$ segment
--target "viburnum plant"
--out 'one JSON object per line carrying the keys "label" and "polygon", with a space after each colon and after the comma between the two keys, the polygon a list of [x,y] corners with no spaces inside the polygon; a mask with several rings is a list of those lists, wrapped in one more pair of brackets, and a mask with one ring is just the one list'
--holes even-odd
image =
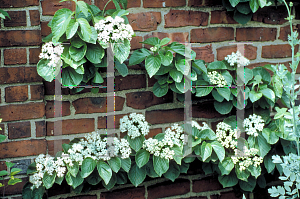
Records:
{"label": "viburnum plant", "polygon": [[[126,9],[127,1],[121,1],[113,0],[117,9],[111,10],[101,10],[97,7],[93,5],[89,5],[83,1],[72,0],[76,5],[76,9],[74,12],[66,8],[60,9],[57,11],[48,25],[51,29],[51,34],[43,39],[44,44],[37,67],[38,74],[43,77],[46,81],[52,81],[61,71],[62,84],[71,88],[78,85],[101,85],[104,81],[99,69],[107,67],[107,54],[106,50],[110,43],[114,56],[115,67],[121,75],[125,76],[129,73],[127,67],[123,62],[128,58],[130,51],[130,41],[134,33],[127,20],[128,11],[121,9],[119,2]],[[74,89],[78,92],[84,88]],[[92,91],[98,92],[97,88]]]}

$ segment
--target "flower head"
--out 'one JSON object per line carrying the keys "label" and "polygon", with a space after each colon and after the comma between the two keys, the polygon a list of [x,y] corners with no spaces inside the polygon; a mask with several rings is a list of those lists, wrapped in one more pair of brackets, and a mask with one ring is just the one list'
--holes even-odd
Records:
{"label": "flower head", "polygon": [[228,85],[227,84],[227,83],[224,77],[225,76],[223,76],[219,73],[216,71],[211,71],[213,72],[208,72],[208,74],[207,75],[211,83],[220,87]]}
{"label": "flower head", "polygon": [[132,139],[133,139],[142,135],[145,136],[149,133],[149,125],[147,121],[145,121],[145,117],[141,114],[132,113],[128,116],[124,116],[121,120],[120,118],[120,130],[122,133],[127,132],[127,135]]}
{"label": "flower head", "polygon": [[59,67],[62,63],[61,59],[61,55],[63,52],[64,47],[60,44],[54,45],[53,42],[47,42],[49,43],[45,43],[42,47],[42,51],[39,56],[40,59],[45,59],[50,60],[48,64],[49,68],[50,67],[56,68],[59,64]]}
{"label": "flower head", "polygon": [[232,66],[234,66],[236,64],[239,66],[246,66],[250,64],[250,61],[246,58],[238,51],[235,54],[233,51],[231,55],[227,55],[224,59]]}
{"label": "flower head", "polygon": [[256,137],[258,136],[258,133],[262,131],[264,127],[264,121],[261,116],[254,114],[252,115],[250,115],[249,118],[244,119],[244,125],[246,133],[249,135]]}

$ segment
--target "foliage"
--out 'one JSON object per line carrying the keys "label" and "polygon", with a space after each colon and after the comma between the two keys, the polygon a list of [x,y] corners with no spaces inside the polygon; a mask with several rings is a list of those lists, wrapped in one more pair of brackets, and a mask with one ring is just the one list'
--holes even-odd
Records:
{"label": "foliage", "polygon": [[8,13],[5,11],[1,9],[0,10],[0,18],[5,19],[7,16],[10,20],[11,19]]}

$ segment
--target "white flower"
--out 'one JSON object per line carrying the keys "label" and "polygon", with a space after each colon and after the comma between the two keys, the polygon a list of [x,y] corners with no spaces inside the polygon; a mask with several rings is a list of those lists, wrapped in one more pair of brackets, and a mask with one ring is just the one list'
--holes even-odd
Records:
{"label": "white flower", "polygon": [[132,139],[133,139],[142,135],[145,136],[149,133],[149,125],[147,121],[145,121],[145,117],[141,114],[132,113],[128,116],[124,116],[121,120],[120,118],[120,130],[122,133],[127,132],[127,135]]}
{"label": "white flower", "polygon": [[259,132],[261,132],[263,130],[264,126],[264,121],[261,116],[254,114],[252,115],[250,115],[249,118],[244,119],[244,125],[246,133],[251,136],[257,137]]}
{"label": "white flower", "polygon": [[213,72],[208,72],[208,74],[207,75],[211,83],[220,87],[228,85],[227,84],[227,83],[224,77],[216,71],[211,71]]}
{"label": "white flower", "polygon": [[51,67],[55,68],[62,65],[61,55],[63,52],[64,47],[60,44],[56,44],[58,45],[54,46],[53,42],[47,42],[49,43],[45,43],[42,47],[42,51],[39,56],[40,59],[46,59],[50,60],[48,64],[49,67]]}
{"label": "white flower", "polygon": [[232,52],[232,54],[225,57],[225,59],[231,66],[235,66],[233,65],[236,64],[239,66],[246,66],[250,64],[250,61],[246,58],[243,56],[242,55],[238,50],[236,53]]}
{"label": "white flower", "polygon": [[237,145],[237,133],[236,129],[234,130],[231,129],[230,125],[227,124],[223,122],[221,122],[217,124],[217,128],[216,132],[217,140],[226,148],[231,149],[235,149]]}
{"label": "white flower", "polygon": [[237,165],[238,163],[239,167],[239,168],[240,171],[247,170],[245,169],[252,165],[256,167],[261,166],[259,165],[263,162],[263,158],[257,155],[257,154],[259,150],[254,148],[252,148],[248,149],[245,145],[243,153],[244,152],[242,156],[237,156],[237,150],[234,152],[236,152],[236,156],[231,156],[231,158],[234,164]]}

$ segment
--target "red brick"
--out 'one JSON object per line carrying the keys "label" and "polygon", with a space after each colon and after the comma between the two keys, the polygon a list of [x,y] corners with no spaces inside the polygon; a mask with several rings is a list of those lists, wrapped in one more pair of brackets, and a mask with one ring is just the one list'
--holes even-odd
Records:
{"label": "red brick", "polygon": [[[217,60],[224,60],[224,59],[227,55],[231,55],[233,51],[234,52],[237,52],[237,46],[235,45],[231,46],[227,46],[221,47],[217,49]],[[246,58],[252,60],[256,59],[257,55],[257,47],[250,45],[244,45],[244,54]]]}
{"label": "red brick", "polygon": [[26,85],[22,86],[16,86],[6,87],[5,90],[5,101],[8,102],[17,102],[26,101],[28,98],[28,86]]}
{"label": "red brick", "polygon": [[24,83],[33,82],[42,82],[42,80],[43,80],[41,76],[38,75],[36,67],[24,67]]}
{"label": "red brick", "polygon": [[8,137],[9,139],[13,139],[29,137],[31,136],[31,127],[30,122],[16,122],[14,123],[8,123]]}
{"label": "red brick", "polygon": [[[106,98],[96,97],[94,98],[81,98],[76,100],[72,103],[75,109],[75,114],[81,114],[100,113],[106,113],[107,111],[107,100]],[[124,98],[117,96],[115,98],[115,111],[120,111],[124,108],[123,107],[125,100]]]}
{"label": "red brick", "polygon": [[145,75],[128,75],[125,77],[119,76],[115,77],[115,91],[127,90],[132,89],[145,88],[146,86],[146,79]]}
{"label": "red brick", "polygon": [[[94,131],[94,119],[92,118],[86,118],[84,119],[75,119],[63,120],[62,123],[62,134],[64,135],[73,134],[86,133]],[[51,136],[56,135],[54,131],[54,123],[52,122],[47,122],[46,127],[47,136]]]}
{"label": "red brick", "polygon": [[194,192],[201,192],[217,190],[222,189],[222,187],[220,183],[219,183],[217,179],[213,178],[209,177],[211,178],[200,179],[202,180],[197,180],[193,181],[192,190]]}
{"label": "red brick", "polygon": [[[263,46],[262,49],[262,58],[281,58],[290,57],[292,56],[292,52],[291,47],[289,44],[284,44],[282,45],[275,45]],[[298,46],[296,46],[295,51],[296,53],[298,50]]]}
{"label": "red brick", "polygon": [[217,11],[212,11],[211,14],[211,19],[210,23],[213,24],[238,24],[233,18],[233,12],[229,12],[222,10],[215,10]]}
{"label": "red brick", "polygon": [[209,118],[209,119],[213,118],[217,118],[222,117],[222,115],[216,111],[214,107],[213,102],[209,101],[198,104],[193,104],[192,109],[192,113],[193,117],[198,118]]}
{"label": "red brick", "polygon": [[41,36],[44,36],[42,37],[49,35],[51,33],[51,29],[48,25],[49,22],[41,22]]}
{"label": "red brick", "polygon": [[68,199],[97,199],[97,196],[95,195],[86,195],[84,196],[80,195],[82,196],[77,196],[65,198]]}
{"label": "red brick", "polygon": [[[282,27],[280,29],[280,35],[278,39],[285,41],[288,41],[288,35],[292,34],[291,33],[289,24],[288,26]],[[296,26],[297,25],[293,26],[293,29],[294,31],[298,31],[298,34],[300,34],[300,24],[299,24]],[[300,37],[300,35],[298,35],[298,40]]]}
{"label": "red brick", "polygon": [[2,106],[0,106],[0,111],[2,119],[3,117],[3,122],[8,121],[13,121],[31,119],[35,119],[44,117],[45,113],[45,104],[42,102],[38,102],[40,103],[35,103],[17,104],[13,104]]}
{"label": "red brick", "polygon": [[208,25],[208,21],[209,13],[205,12],[197,11],[175,10],[170,10],[170,12],[165,15],[165,28],[174,27],[193,26],[204,26]]}
{"label": "red brick", "polygon": [[40,139],[38,140],[26,140],[20,141],[6,142],[0,143],[0,149],[1,153],[0,156],[1,160],[2,158],[23,157],[29,156],[38,155],[42,153],[45,154],[46,152],[47,147],[46,140],[44,139]]}
{"label": "red brick", "polygon": [[154,8],[169,7],[177,7],[184,6],[186,5],[186,1],[184,0],[154,0],[148,1],[150,0],[143,0],[143,7],[146,8],[152,8],[150,7]]}
{"label": "red brick", "polygon": [[116,199],[127,198],[137,199],[141,199],[145,198],[145,188],[143,187],[139,188],[129,188],[118,190],[113,191],[111,192],[107,192],[101,193],[100,198],[103,199]]}
{"label": "red brick", "polygon": [[30,16],[31,26],[36,26],[40,24],[40,14],[39,10],[30,10],[29,13],[30,11]]}
{"label": "red brick", "polygon": [[159,12],[144,12],[140,13],[131,14],[133,13],[131,13],[127,16],[130,23],[134,31],[152,31],[157,29],[158,24],[162,23],[161,22],[161,13]]}
{"label": "red brick", "polygon": [[167,103],[172,103],[173,101],[173,92],[168,92],[168,94],[162,97],[157,97],[150,91],[144,91],[140,92],[126,93],[126,105],[129,107],[136,109],[144,109],[155,105]]}
{"label": "red brick", "polygon": [[[243,194],[241,193],[227,192],[223,192],[221,193],[219,194],[221,195],[211,195],[211,199],[229,199],[227,198],[234,199],[241,199],[243,198]],[[248,196],[247,198],[249,198]],[[264,199],[266,199],[265,197]]]}
{"label": "red brick", "polygon": [[[188,32],[176,32],[172,33],[158,32],[152,32],[152,33],[145,36],[144,35],[144,40],[145,40],[151,37],[157,37],[162,40],[162,39],[167,37],[171,39],[171,42],[170,40],[169,44],[173,42],[177,42],[182,43],[188,42],[188,38],[189,34]],[[145,45],[145,48],[150,48],[150,46],[149,45]]]}
{"label": "red brick", "polygon": [[130,43],[131,43],[131,50],[139,49],[142,48],[142,43],[139,43],[143,41],[143,37],[141,36],[135,36],[137,37],[133,37]]}
{"label": "red brick", "polygon": [[[54,116],[54,101],[47,101],[46,108],[46,118],[53,118]],[[71,114],[70,111],[70,102],[68,101],[62,101],[62,109],[61,107],[62,112],[62,116],[67,116]]]}
{"label": "red brick", "polygon": [[236,33],[236,41],[273,41],[276,39],[277,29],[275,28],[256,27],[251,27],[253,28],[237,28]]}
{"label": "red brick", "polygon": [[74,11],[76,7],[75,3],[71,1],[67,1],[59,3],[59,0],[45,0],[41,2],[43,13],[41,14],[46,15],[54,15],[56,11],[63,8],[67,8],[72,10],[73,11]]}
{"label": "red brick", "polygon": [[6,167],[5,161],[0,161],[0,171],[5,170],[7,170],[7,165]]}
{"label": "red brick", "polygon": [[189,0],[188,2],[188,6],[195,7],[211,6],[222,5],[222,0]]}
{"label": "red brick", "polygon": [[287,11],[285,7],[286,6],[280,6],[276,8],[274,7],[268,6],[258,10],[257,12],[253,14],[252,20],[254,21],[261,22],[268,24],[282,24],[286,22],[288,22],[283,18],[286,18],[288,15]]}
{"label": "red brick", "polygon": [[[26,182],[28,182],[28,177],[24,178],[21,178],[22,182],[16,184],[12,186],[7,186],[5,189],[5,195],[9,195],[22,194],[22,189]],[[4,194],[2,193],[4,189],[2,187],[0,190],[0,195]],[[8,183],[8,179],[7,178],[4,182],[5,182],[6,185]],[[22,199],[22,196],[21,198],[17,198],[13,197],[12,199]]]}
{"label": "red brick", "polygon": [[46,125],[45,121],[37,121],[36,123],[35,121],[36,129],[36,137],[41,137],[46,136]]}
{"label": "red brick", "polygon": [[29,51],[29,63],[31,64],[35,64],[39,62],[39,55],[41,51],[41,48],[30,48]]}
{"label": "red brick", "polygon": [[157,81],[157,78],[156,80],[153,76],[152,78],[148,78],[148,87],[152,87]]}
{"label": "red brick", "polygon": [[1,8],[7,8],[16,7],[14,8],[20,7],[35,6],[39,6],[39,0],[13,0],[15,1],[9,0],[1,0]]}
{"label": "red brick", "polygon": [[0,45],[1,47],[18,46],[37,46],[41,44],[41,35],[40,30],[12,30],[10,31],[0,31]]}
{"label": "red brick", "polygon": [[62,144],[67,144],[71,141],[68,139],[64,139],[62,140],[47,140],[48,152],[48,154],[54,156],[54,154],[55,156],[54,151],[58,151],[56,150],[54,150],[54,146],[58,146],[61,148],[57,150],[60,151],[62,151]]}
{"label": "red brick", "polygon": [[213,62],[214,60],[214,55],[212,49],[212,45],[210,44],[211,45],[207,45],[203,47],[193,47],[192,50],[194,50],[196,54],[196,59],[200,59],[205,61],[206,62]]}
{"label": "red brick", "polygon": [[9,11],[6,13],[8,13],[11,19],[8,18],[4,20],[4,26],[8,27],[25,26],[27,25],[26,20],[27,19],[26,15],[26,11]]}
{"label": "red brick", "polygon": [[1,84],[10,83],[23,83],[24,81],[24,67],[18,67],[8,68],[0,67],[0,82]]}
{"label": "red brick", "polygon": [[[128,0],[127,8],[138,7],[142,6],[141,5],[141,0]],[[108,1],[109,0],[95,0],[95,5],[101,9],[102,11],[104,8],[104,7]],[[108,4],[105,10],[111,9],[115,9],[114,3],[112,2],[108,3]],[[120,6],[122,7],[121,4]]]}
{"label": "red brick", "polygon": [[[46,95],[55,95],[55,80],[51,82],[44,81],[43,84],[44,82],[45,94]],[[70,94],[70,89],[68,88],[62,88],[61,90],[61,94],[63,95],[67,95]]]}
{"label": "red brick", "polygon": [[218,42],[223,41],[234,40],[234,30],[233,28],[219,27],[213,27],[215,28],[196,29],[192,29],[191,32],[191,43],[201,43]]}
{"label": "red brick", "polygon": [[162,129],[160,128],[156,128],[154,129],[150,129],[150,133],[149,131],[148,135],[145,136],[146,139],[151,138],[152,138],[157,135],[157,134],[162,133]]}
{"label": "red brick", "polygon": [[[103,129],[107,128],[107,117],[105,116],[100,116],[102,117],[98,117],[98,124],[97,128],[99,129]],[[119,115],[115,115],[115,128],[118,129],[120,124],[120,120],[123,116],[128,115],[130,114],[121,114]]]}
{"label": "red brick", "polygon": [[184,120],[184,110],[182,109],[173,109],[169,110],[162,110],[146,111],[146,121],[147,121],[151,124],[157,124],[170,123],[179,122]]}
{"label": "red brick", "polygon": [[27,56],[26,49],[24,48],[20,48],[18,49],[5,49],[4,52],[4,64],[7,65],[22,64],[26,64],[27,62]]}
{"label": "red brick", "polygon": [[32,100],[40,100],[44,99],[44,86],[42,85],[30,85],[31,99]]}
{"label": "red brick", "polygon": [[190,184],[189,180],[183,179],[178,179],[174,181],[176,182],[170,183],[171,182],[158,183],[154,185],[148,187],[148,199],[153,199],[166,197],[180,195],[190,192]]}

